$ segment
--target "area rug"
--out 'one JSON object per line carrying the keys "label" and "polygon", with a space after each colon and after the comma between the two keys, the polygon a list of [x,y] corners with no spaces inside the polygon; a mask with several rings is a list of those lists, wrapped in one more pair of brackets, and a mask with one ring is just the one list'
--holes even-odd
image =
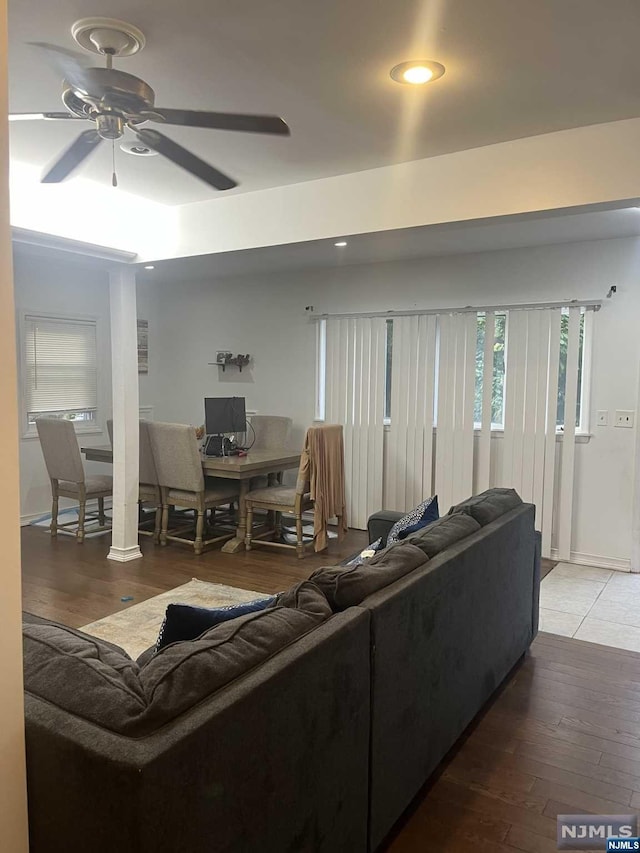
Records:
{"label": "area rug", "polygon": [[269,597],[268,595],[248,590],[193,579],[187,583],[109,616],[86,625],[79,630],[120,646],[134,659],[156,642],[168,603],[181,603],[207,607],[223,607]]}
{"label": "area rug", "polygon": [[[76,531],[75,526],[78,522],[78,511],[77,507],[72,507],[61,509],[58,514],[58,522],[61,523],[73,522],[74,526],[58,530],[58,535],[63,536],[76,537]],[[111,534],[111,527],[102,530],[93,529],[99,525],[97,519],[87,518],[85,526],[85,539],[95,538]],[[29,522],[30,526],[40,527],[49,531],[51,522],[51,514],[46,514]],[[93,514],[97,512],[97,508],[88,503],[87,512]],[[107,519],[111,521],[111,510],[110,506],[105,506]]]}

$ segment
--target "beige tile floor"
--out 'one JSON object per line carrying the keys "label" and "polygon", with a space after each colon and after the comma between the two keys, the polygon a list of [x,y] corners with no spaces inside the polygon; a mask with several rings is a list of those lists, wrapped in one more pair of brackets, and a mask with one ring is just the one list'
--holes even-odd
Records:
{"label": "beige tile floor", "polygon": [[640,652],[640,575],[583,566],[560,563],[542,580],[540,602],[540,630],[546,632],[628,650]]}

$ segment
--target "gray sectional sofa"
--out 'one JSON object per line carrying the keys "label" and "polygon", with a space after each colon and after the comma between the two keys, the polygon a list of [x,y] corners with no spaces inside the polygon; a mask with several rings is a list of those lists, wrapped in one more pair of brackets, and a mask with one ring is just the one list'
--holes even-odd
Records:
{"label": "gray sectional sofa", "polygon": [[[534,530],[534,510],[509,490],[494,490],[464,503],[424,531],[386,549],[361,567],[327,567],[279,597],[273,607],[213,628],[194,642],[174,644],[139,665],[115,647],[65,627],[34,618],[24,620],[26,721],[31,853],[148,853],[299,853],[358,853],[377,849],[431,773],[528,647],[536,633],[540,546]],[[370,524],[387,532],[393,520],[376,515]]]}

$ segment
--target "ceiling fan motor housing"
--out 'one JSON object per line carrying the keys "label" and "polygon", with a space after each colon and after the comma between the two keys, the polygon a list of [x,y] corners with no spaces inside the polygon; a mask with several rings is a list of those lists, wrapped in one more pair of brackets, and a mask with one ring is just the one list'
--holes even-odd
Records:
{"label": "ceiling fan motor housing", "polygon": [[106,139],[117,139],[123,135],[125,123],[139,123],[145,120],[144,114],[153,110],[155,94],[152,88],[140,78],[119,70],[104,68],[89,68],[84,71],[82,86],[65,80],[63,84],[62,100],[68,110],[79,117],[96,120],[99,135]]}

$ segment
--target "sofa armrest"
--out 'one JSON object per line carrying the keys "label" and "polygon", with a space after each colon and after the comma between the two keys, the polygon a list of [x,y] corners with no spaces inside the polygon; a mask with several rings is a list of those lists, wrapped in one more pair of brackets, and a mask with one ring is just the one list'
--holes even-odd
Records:
{"label": "sofa armrest", "polygon": [[533,589],[532,612],[532,642],[538,633],[539,621],[539,604],[541,576],[541,556],[542,536],[540,532],[536,531],[535,536],[534,568],[533,575]]}
{"label": "sofa armrest", "polygon": [[404,513],[394,511],[382,510],[375,513],[369,517],[367,526],[370,544],[380,538],[382,538],[385,545],[389,533],[393,525],[404,516]]}

